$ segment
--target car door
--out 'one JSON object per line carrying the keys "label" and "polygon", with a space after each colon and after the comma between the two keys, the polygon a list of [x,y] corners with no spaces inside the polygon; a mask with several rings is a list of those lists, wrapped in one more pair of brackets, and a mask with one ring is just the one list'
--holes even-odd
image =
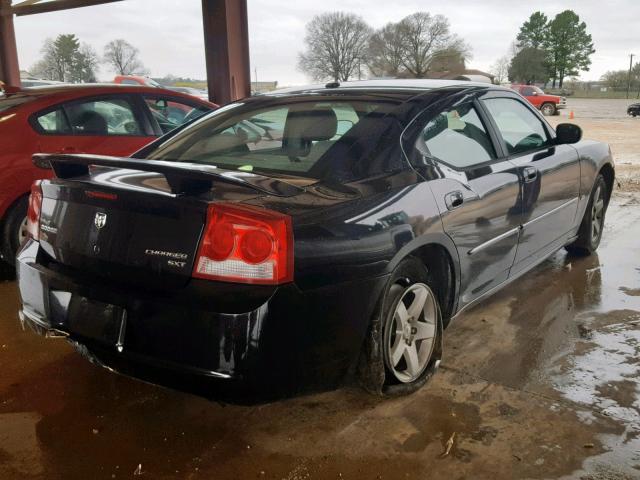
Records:
{"label": "car door", "polygon": [[537,93],[535,89],[531,86],[525,86],[520,88],[520,93],[533,105],[539,108],[541,103],[538,97],[537,98]]}
{"label": "car door", "polygon": [[500,137],[509,160],[516,165],[521,184],[521,201],[523,224],[513,270],[516,273],[550,252],[562,246],[575,221],[578,204],[580,173],[579,157],[576,149],[569,145],[556,145],[554,140],[555,136],[552,130],[536,111],[519,98],[499,92],[486,97],[482,101]]}
{"label": "car door", "polygon": [[145,118],[128,96],[100,96],[71,101],[51,107],[33,115],[31,123],[38,134],[38,151],[48,153],[85,153],[118,156],[128,156],[154,139],[155,135]]}
{"label": "car door", "polygon": [[506,280],[515,257],[521,218],[521,210],[518,205],[519,191],[519,178],[516,166],[504,158],[494,133],[491,129],[479,104],[473,97],[466,96],[456,103],[439,111],[435,115],[428,113],[416,120],[421,128],[413,147],[414,153],[422,167],[418,169],[427,178],[441,215],[444,230],[451,237],[458,251],[461,274],[459,307],[466,305]]}

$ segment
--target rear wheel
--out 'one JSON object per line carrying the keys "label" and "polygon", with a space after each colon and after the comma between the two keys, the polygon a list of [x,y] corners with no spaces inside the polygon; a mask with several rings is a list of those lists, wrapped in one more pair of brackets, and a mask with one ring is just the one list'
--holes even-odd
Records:
{"label": "rear wheel", "polygon": [[378,394],[391,395],[411,393],[423,386],[436,370],[442,355],[442,321],[438,299],[432,287],[432,282],[424,265],[417,258],[409,257],[401,262],[393,273],[380,305],[380,312],[373,321],[363,354],[361,373],[365,388]]}
{"label": "rear wheel", "polygon": [[23,197],[14,204],[8,212],[4,219],[1,238],[2,244],[0,247],[2,252],[3,260],[14,266],[16,254],[21,244],[26,240],[27,234],[27,219],[28,197]]}
{"label": "rear wheel", "polygon": [[569,253],[579,255],[589,255],[596,251],[601,240],[607,206],[608,192],[606,183],[602,175],[598,175],[595,182],[578,234],[578,238],[571,244],[565,248]]}
{"label": "rear wheel", "polygon": [[556,106],[552,103],[544,103],[541,107],[541,113],[545,116],[551,116],[555,115],[556,111]]}

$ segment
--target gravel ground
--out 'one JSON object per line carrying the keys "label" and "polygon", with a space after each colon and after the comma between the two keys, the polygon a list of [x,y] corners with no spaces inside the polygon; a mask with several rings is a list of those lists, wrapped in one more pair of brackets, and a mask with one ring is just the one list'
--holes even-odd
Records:
{"label": "gravel ground", "polygon": [[[616,165],[616,172],[619,184],[618,191],[640,191],[640,117],[633,118],[626,114],[627,106],[640,100],[608,99],[576,99],[569,97],[567,108],[558,116],[547,118],[553,126],[563,122],[572,122],[581,126],[584,132],[584,138],[591,139],[608,143],[611,147]],[[569,119],[570,112],[574,112],[574,119]]]}

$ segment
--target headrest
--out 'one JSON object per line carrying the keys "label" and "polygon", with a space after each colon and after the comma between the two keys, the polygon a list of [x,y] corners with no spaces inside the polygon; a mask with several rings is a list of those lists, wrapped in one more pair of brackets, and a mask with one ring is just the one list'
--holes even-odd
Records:
{"label": "headrest", "polygon": [[329,107],[323,107],[310,110],[298,111],[289,111],[286,121],[283,142],[283,147],[289,157],[298,157],[308,155],[312,141],[325,141],[331,139],[336,135],[338,123],[337,117],[334,111]]}
{"label": "headrest", "polygon": [[77,127],[82,127],[82,133],[97,135],[108,135],[108,124],[104,117],[98,113],[93,111],[85,111],[80,116],[77,122]]}

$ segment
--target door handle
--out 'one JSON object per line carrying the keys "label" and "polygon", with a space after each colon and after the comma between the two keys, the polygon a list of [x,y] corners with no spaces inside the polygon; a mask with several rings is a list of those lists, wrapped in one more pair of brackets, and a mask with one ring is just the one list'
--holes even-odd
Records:
{"label": "door handle", "polygon": [[537,168],[529,166],[530,167],[525,167],[523,171],[524,179],[525,183],[529,183],[535,180],[536,180],[537,176],[538,176],[538,172]]}
{"label": "door handle", "polygon": [[445,194],[445,199],[445,203],[448,209],[452,210],[462,205],[464,201],[464,197],[461,191],[456,191]]}

